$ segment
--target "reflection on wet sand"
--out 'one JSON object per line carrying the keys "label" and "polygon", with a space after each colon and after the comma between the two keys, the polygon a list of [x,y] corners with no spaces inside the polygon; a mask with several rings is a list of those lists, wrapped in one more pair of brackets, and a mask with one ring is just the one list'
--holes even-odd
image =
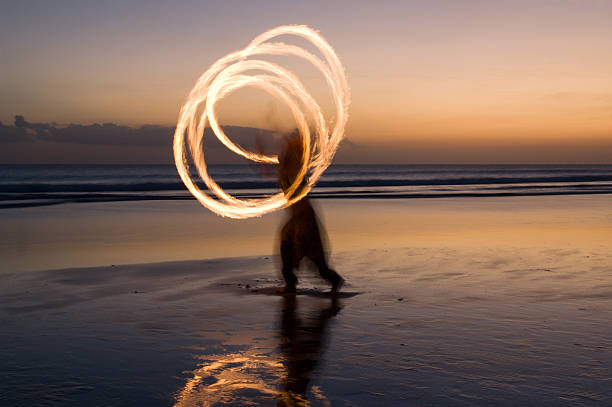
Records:
{"label": "reflection on wet sand", "polygon": [[[280,317],[280,344],[278,348],[251,347],[243,351],[214,355],[201,356],[205,363],[192,372],[193,376],[177,394],[175,406],[252,405],[270,405],[277,399],[277,406],[307,406],[308,387],[314,372],[323,356],[327,340],[329,320],[339,312],[341,308],[336,299],[315,300],[316,306],[300,313],[297,296],[289,295],[282,298]],[[310,393],[318,402],[326,404],[327,399],[319,387],[312,386]]]}
{"label": "reflection on wet sand", "polygon": [[[283,382],[278,406],[293,406],[306,405],[306,394],[312,374],[323,354],[326,342],[327,330],[329,320],[341,310],[335,297],[325,304],[325,307],[317,309],[301,318],[297,311],[297,296],[285,296],[283,300],[280,331],[281,335],[281,343],[280,348],[287,370],[287,375]],[[324,397],[318,389],[313,389],[313,395],[318,398]]]}
{"label": "reflection on wet sand", "polygon": [[189,379],[183,389],[177,394],[175,406],[212,406],[218,404],[230,404],[241,405],[254,404],[253,400],[272,400],[277,393],[275,384],[282,374],[283,366],[270,355],[258,352],[261,350],[250,350],[243,352],[239,352],[220,355],[213,355],[202,357],[207,361],[193,372],[193,378]]}

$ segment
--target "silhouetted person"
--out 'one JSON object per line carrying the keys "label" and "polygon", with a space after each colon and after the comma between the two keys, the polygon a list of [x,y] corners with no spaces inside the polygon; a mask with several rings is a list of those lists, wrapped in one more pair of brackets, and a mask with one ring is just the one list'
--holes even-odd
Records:
{"label": "silhouetted person", "polygon": [[[299,268],[300,261],[305,257],[309,258],[317,268],[321,276],[331,284],[331,290],[334,294],[342,285],[344,280],[338,273],[328,267],[327,261],[322,242],[319,223],[315,212],[306,196],[288,208],[289,218],[281,231],[281,242],[282,274],[286,283],[281,292],[286,293],[295,293],[298,280],[293,270]],[[289,189],[298,175],[302,162],[303,152],[302,139],[296,129],[284,142],[279,159],[279,181],[281,189],[287,194]],[[303,181],[294,193],[299,193],[300,189],[305,187],[307,182]]]}
{"label": "silhouetted person", "polygon": [[297,312],[297,296],[284,296],[280,327],[281,339],[280,349],[286,363],[287,371],[287,377],[283,383],[278,406],[306,406],[306,394],[311,376],[323,353],[326,344],[328,323],[331,317],[335,316],[341,308],[334,297],[326,307],[307,314],[300,318]]}

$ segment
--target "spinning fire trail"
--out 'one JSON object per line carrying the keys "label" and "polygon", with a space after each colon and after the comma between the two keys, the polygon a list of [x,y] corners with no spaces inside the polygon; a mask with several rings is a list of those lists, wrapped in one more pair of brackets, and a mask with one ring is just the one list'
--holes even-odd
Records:
{"label": "spinning fire trail", "polygon": [[[348,85],[341,62],[331,46],[319,33],[306,26],[279,26],[258,36],[245,48],[227,55],[217,61],[200,77],[180,112],[173,143],[175,163],[181,178],[191,193],[206,207],[221,216],[239,219],[257,216],[291,205],[306,195],[329,165],[344,134],[350,100]],[[259,88],[280,99],[288,105],[297,124],[303,143],[303,160],[297,177],[286,193],[280,192],[266,198],[240,200],[225,192],[208,174],[202,146],[205,127],[209,125],[216,136],[225,146],[237,154],[255,162],[266,163],[278,163],[278,157],[250,152],[235,144],[224,133],[217,120],[215,104],[230,93],[246,86]],[[279,65],[260,59],[249,59],[265,55],[279,55],[296,56],[309,62],[319,70],[329,86],[336,111],[334,121],[328,124],[318,104],[294,74]],[[322,55],[323,59],[298,46],[268,41],[280,35],[292,35],[301,37],[312,43]],[[201,190],[192,180],[188,168],[188,158],[191,157],[200,177],[208,188],[218,199]],[[298,188],[306,176],[306,188]]]}

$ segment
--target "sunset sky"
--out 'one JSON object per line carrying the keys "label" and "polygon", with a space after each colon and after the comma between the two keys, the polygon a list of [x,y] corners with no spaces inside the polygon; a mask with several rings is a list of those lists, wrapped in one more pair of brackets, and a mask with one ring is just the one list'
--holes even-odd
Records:
{"label": "sunset sky", "polygon": [[[0,7],[0,117],[3,126],[13,126],[15,115],[23,115],[28,122],[54,122],[58,125],[105,123],[136,127],[146,124],[174,126],[181,105],[200,74],[219,57],[245,46],[257,34],[282,24],[305,24],[319,30],[333,46],[345,65],[352,96],[347,135],[352,144],[342,145],[337,162],[462,163],[612,163],[612,1],[544,0],[516,1],[226,1],[165,2],[147,1],[53,1],[3,2]],[[0,162],[170,162],[170,133],[167,146],[123,148],[108,142],[100,148],[73,142],[3,140],[0,144]],[[293,126],[286,110],[262,92],[242,91],[220,105],[224,124],[279,129]],[[326,93],[318,76],[296,63],[295,68],[325,108]]]}

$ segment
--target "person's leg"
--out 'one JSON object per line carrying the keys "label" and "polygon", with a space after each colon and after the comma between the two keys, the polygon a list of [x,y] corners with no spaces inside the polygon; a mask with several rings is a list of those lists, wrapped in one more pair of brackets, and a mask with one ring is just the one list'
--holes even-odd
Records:
{"label": "person's leg", "polygon": [[282,272],[283,277],[285,281],[285,286],[282,291],[285,292],[295,292],[297,283],[297,278],[293,271],[295,261],[294,260],[294,252],[292,230],[293,225],[290,220],[283,228],[281,232],[281,246]]}
{"label": "person's leg", "polygon": [[341,287],[345,280],[333,269],[329,268],[323,254],[316,254],[311,257],[309,256],[317,268],[321,277],[327,281],[332,285],[332,291],[335,292]]}
{"label": "person's leg", "polygon": [[313,237],[315,240],[315,244],[310,248],[312,249],[308,256],[317,268],[320,276],[332,285],[332,292],[336,292],[341,287],[345,280],[333,269],[329,268],[321,242],[318,233]]}
{"label": "person's leg", "polygon": [[312,261],[317,268],[320,276],[332,285],[332,292],[336,292],[340,288],[344,281],[342,277],[334,270],[329,268],[324,250],[319,223],[316,213],[308,201],[306,199],[305,204],[304,214],[302,218],[302,232],[303,234],[302,239],[305,244],[305,255]]}

